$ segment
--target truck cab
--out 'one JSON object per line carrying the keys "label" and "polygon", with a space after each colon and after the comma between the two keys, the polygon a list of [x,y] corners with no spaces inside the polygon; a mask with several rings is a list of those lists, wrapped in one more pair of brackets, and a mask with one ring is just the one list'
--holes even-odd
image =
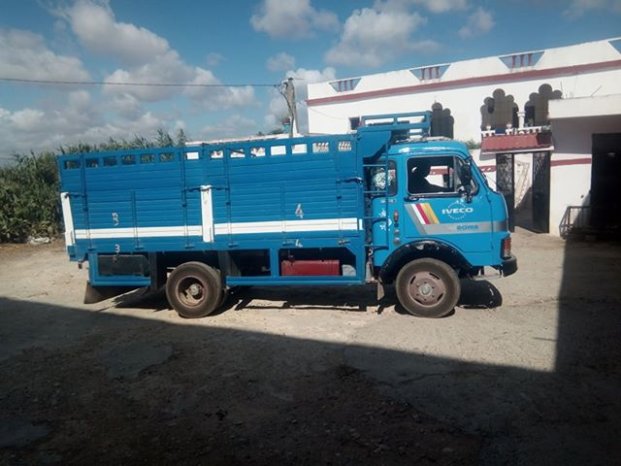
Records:
{"label": "truck cab", "polygon": [[[517,271],[517,260],[511,253],[511,241],[508,229],[508,214],[503,196],[490,188],[485,177],[473,161],[465,144],[444,138],[430,138],[425,136],[424,121],[422,136],[395,141],[367,165],[366,181],[369,198],[373,256],[373,265],[381,283],[395,283],[399,299],[406,309],[415,314],[430,317],[443,316],[452,309],[459,297],[459,278],[483,275],[485,266],[490,266],[506,277]],[[372,129],[373,121],[391,119],[391,115],[366,116],[366,123]],[[404,271],[407,265],[412,262],[418,264]]]}

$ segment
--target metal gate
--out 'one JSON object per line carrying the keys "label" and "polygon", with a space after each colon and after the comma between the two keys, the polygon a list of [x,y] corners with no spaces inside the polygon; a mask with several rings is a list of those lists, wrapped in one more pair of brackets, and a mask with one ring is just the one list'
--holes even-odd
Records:
{"label": "metal gate", "polygon": [[515,222],[515,217],[514,213],[515,201],[514,176],[514,158],[513,154],[496,154],[496,182],[498,191],[504,196],[508,211],[509,230],[514,232]]}

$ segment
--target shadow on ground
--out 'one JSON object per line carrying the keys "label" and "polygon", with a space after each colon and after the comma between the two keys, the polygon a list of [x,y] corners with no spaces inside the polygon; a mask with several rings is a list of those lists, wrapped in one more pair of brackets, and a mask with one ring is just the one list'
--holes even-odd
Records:
{"label": "shadow on ground", "polygon": [[[366,351],[337,344],[207,326],[177,324],[0,298],[0,324],[2,329],[0,377],[0,464],[123,464],[139,462],[146,464],[360,464],[365,463],[476,464],[481,439],[415,410],[410,403],[383,394],[361,371],[345,363],[344,349]],[[386,351],[386,356],[400,359],[409,355]]]}
{"label": "shadow on ground", "polygon": [[[546,372],[476,363],[378,347],[293,338],[265,333],[210,327],[208,320],[192,326],[180,320],[172,323],[0,298],[0,464],[68,463],[291,464],[607,464],[620,457],[621,417],[619,351],[621,312],[615,286],[586,278],[608,269],[617,257],[580,248],[567,251],[560,307],[556,371]],[[353,307],[373,302],[366,291],[341,297],[323,291],[288,299],[289,305]],[[471,291],[473,307],[501,301],[497,289],[484,282]],[[281,290],[246,290],[268,300],[283,295]],[[229,307],[250,310],[240,296]],[[594,300],[584,299],[596,289],[600,293]]]}

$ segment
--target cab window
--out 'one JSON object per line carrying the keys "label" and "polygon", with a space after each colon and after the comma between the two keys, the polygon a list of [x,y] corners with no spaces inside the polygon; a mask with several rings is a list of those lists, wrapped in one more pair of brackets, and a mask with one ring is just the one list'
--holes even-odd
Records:
{"label": "cab window", "polygon": [[382,162],[378,162],[378,166],[369,167],[368,172],[369,187],[372,195],[382,195],[386,192],[388,196],[394,196],[397,192],[397,188],[396,165],[395,161],[391,160],[384,165]]}
{"label": "cab window", "polygon": [[[435,156],[433,157],[413,157],[409,159],[407,163],[408,177],[408,193],[411,195],[421,195],[428,196],[441,195],[443,196],[460,195],[465,191],[463,185],[460,174],[467,168],[466,162],[456,157],[450,156]],[[471,180],[471,192],[473,195],[476,191],[476,184]]]}

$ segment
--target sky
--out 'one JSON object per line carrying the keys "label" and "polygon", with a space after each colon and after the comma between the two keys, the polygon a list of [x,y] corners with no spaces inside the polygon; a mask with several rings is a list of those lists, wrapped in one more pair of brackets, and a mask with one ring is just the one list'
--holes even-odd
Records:
{"label": "sky", "polygon": [[[568,45],[621,36],[621,0],[233,0],[225,1],[165,0],[0,0],[0,162],[12,159],[13,154],[59,150],[62,145],[101,142],[109,138],[130,139],[137,135],[152,139],[160,128],[174,135],[181,128],[192,141],[247,136],[279,128],[287,106],[277,87],[286,77],[294,77],[302,132],[306,129],[306,84],[453,61]],[[122,83],[173,84],[177,86],[133,86]],[[47,81],[32,84],[18,80]]]}

